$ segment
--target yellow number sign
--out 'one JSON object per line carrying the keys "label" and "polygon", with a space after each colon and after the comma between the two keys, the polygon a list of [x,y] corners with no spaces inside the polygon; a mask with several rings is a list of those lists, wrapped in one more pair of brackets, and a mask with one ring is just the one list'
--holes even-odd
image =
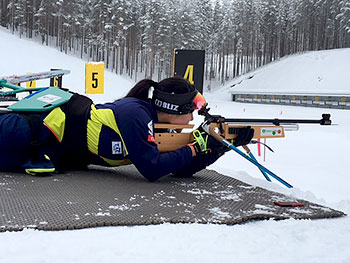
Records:
{"label": "yellow number sign", "polygon": [[98,63],[86,63],[86,76],[85,74],[86,82],[86,94],[104,94],[104,64],[105,63],[102,62]]}
{"label": "yellow number sign", "polygon": [[[36,81],[34,80],[32,81],[26,82],[26,88],[36,88]],[[30,74],[33,72],[29,72],[26,74]]]}
{"label": "yellow number sign", "polygon": [[53,80],[53,86],[55,87],[59,87],[59,77],[54,77]]}

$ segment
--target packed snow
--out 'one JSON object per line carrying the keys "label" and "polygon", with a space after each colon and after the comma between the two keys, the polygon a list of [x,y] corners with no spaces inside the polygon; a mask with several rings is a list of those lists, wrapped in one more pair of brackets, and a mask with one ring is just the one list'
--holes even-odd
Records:
{"label": "packed snow", "polygon": [[335,49],[335,50],[307,52],[299,55],[286,56],[275,62],[267,65],[237,78],[230,83],[232,87],[231,91],[250,92],[267,92],[304,93],[313,93],[322,94],[327,93],[350,94],[350,90],[349,86],[350,80],[347,64],[350,59],[350,53],[348,49]]}
{"label": "packed snow", "polygon": [[[309,220],[257,221],[239,225],[167,224],[152,226],[116,227],[105,227],[80,230],[51,232],[28,229],[20,232],[10,232],[0,233],[0,262],[154,262],[328,262],[350,262],[350,220],[347,216],[335,219]],[[350,177],[347,163],[350,147],[350,112],[345,110],[269,105],[245,104],[232,102],[229,94],[230,86],[240,81],[236,79],[226,85],[213,88],[211,92],[204,92],[213,113],[228,117],[257,118],[306,118],[319,119],[322,113],[330,113],[334,126],[300,125],[299,131],[288,132],[285,139],[267,139],[267,144],[274,149],[275,153],[265,152],[257,160],[273,171],[295,187],[289,190],[275,180],[271,183],[266,181],[257,168],[233,152],[229,152],[209,168],[247,183],[291,196],[315,202],[350,214]],[[310,91],[343,92],[350,93],[348,67],[350,49],[312,52],[288,57],[261,68],[253,78],[249,80],[249,74],[241,77],[241,87],[248,90],[264,90],[278,82],[278,91],[291,91],[295,90]],[[0,76],[19,75],[29,72],[40,72],[55,68],[69,69],[71,73],[63,78],[63,85],[71,90],[84,94],[85,73],[85,62],[72,55],[65,55],[53,48],[43,46],[35,42],[19,38],[0,28],[0,53],[2,60],[0,67]],[[135,83],[126,76],[120,76],[110,72],[105,72],[105,95],[89,95],[97,103],[110,101],[122,97]],[[204,118],[195,115],[194,124],[199,125]],[[47,80],[38,82],[38,85],[48,85]],[[256,146],[251,146],[253,153],[257,156]],[[216,214],[224,216],[218,207]],[[289,74],[299,68],[298,74]],[[238,196],[232,195],[233,202]],[[122,206],[114,209],[127,209]]]}

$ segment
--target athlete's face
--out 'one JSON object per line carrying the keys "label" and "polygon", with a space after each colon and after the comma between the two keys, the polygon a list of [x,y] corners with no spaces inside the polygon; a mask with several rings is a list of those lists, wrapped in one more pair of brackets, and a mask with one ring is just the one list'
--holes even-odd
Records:
{"label": "athlete's face", "polygon": [[174,124],[185,125],[189,123],[189,122],[193,120],[193,115],[192,113],[181,115],[168,114],[166,113],[158,112],[158,117],[159,123],[165,123]]}
{"label": "athlete's face", "polygon": [[189,114],[179,115],[172,115],[172,118],[171,118],[169,123],[174,124],[184,124],[184,125],[189,123],[189,122],[193,120],[193,114],[191,113],[187,113]]}

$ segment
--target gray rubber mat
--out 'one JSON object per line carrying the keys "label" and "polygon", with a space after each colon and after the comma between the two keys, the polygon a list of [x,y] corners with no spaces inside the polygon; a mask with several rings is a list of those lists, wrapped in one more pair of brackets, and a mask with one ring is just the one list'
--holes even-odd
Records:
{"label": "gray rubber mat", "polygon": [[[0,173],[0,231],[11,231],[29,228],[48,230],[80,229],[89,227],[127,225],[140,225],[159,224],[167,222],[174,223],[204,223],[235,224],[252,220],[273,218],[278,219],[285,219],[289,218],[304,219],[329,218],[343,216],[342,212],[301,200],[295,200],[287,196],[248,185],[235,179],[220,174],[214,171],[204,170],[192,178],[177,178],[169,176],[157,182],[149,183],[131,166],[110,169],[93,167],[90,171],[77,171],[49,177],[35,177],[19,174]],[[277,201],[296,201],[302,203],[305,207],[280,207],[273,203]]]}

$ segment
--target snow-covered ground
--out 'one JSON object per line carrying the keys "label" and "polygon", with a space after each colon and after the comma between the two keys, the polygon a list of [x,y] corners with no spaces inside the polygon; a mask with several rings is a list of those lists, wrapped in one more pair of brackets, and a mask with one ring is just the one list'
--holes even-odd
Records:
{"label": "snow-covered ground", "polygon": [[[0,233],[0,262],[183,262],[343,262],[350,262],[350,217],[336,219],[310,220],[258,221],[235,226],[187,224],[167,224],[155,226],[120,227],[108,227],[69,231],[50,232],[30,230]],[[264,160],[264,156],[258,157],[259,161],[293,185],[294,189],[287,189],[276,181],[268,183],[254,166],[234,153],[228,153],[209,168],[248,183],[331,207],[350,214],[350,180],[348,164],[350,145],[350,112],[345,110],[325,109],[287,106],[243,104],[231,102],[228,91],[231,85],[240,81],[235,80],[224,87],[216,88],[210,93],[204,93],[213,112],[227,117],[294,118],[320,118],[322,113],[331,113],[334,126],[300,125],[299,131],[288,132],[285,139],[272,139],[266,142],[274,149],[276,153],[267,152]],[[274,86],[277,81],[284,85],[276,85],[280,91],[289,91],[297,88],[304,91],[350,92],[348,66],[350,55],[350,49],[312,52],[299,56],[291,56],[261,69],[254,78],[241,83],[245,89],[261,89]],[[20,39],[0,29],[0,55],[2,59],[0,66],[0,76],[46,71],[52,68],[61,68],[70,70],[71,74],[63,77],[63,83],[65,87],[83,94],[85,79],[85,62],[75,57],[62,54],[55,49],[42,46],[31,41]],[[123,96],[135,84],[127,77],[122,77],[110,72],[105,72],[105,94],[90,96],[96,102],[106,102]],[[199,125],[203,118],[196,116],[194,123]],[[257,157],[257,146],[251,146],[253,151]],[[297,75],[289,74],[300,67]],[[41,81],[42,85],[48,85],[47,81]],[[241,78],[246,80],[248,75]]]}
{"label": "snow-covered ground", "polygon": [[233,85],[232,91],[257,92],[278,92],[280,91],[292,93],[305,92],[328,93],[329,92],[350,94],[350,75],[348,72],[348,62],[350,59],[350,53],[348,49],[339,49],[318,52],[320,51],[309,52],[298,55],[285,56],[276,63],[271,63],[247,74],[237,78],[229,84]]}

